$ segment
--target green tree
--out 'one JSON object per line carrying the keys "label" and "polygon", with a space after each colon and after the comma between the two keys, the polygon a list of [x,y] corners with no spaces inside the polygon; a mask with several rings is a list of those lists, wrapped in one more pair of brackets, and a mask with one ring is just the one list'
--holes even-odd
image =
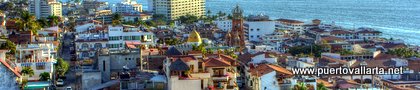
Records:
{"label": "green tree", "polygon": [[49,24],[49,26],[55,26],[59,24],[60,21],[61,23],[61,18],[57,16],[51,15],[53,16],[49,16],[47,17]]}
{"label": "green tree", "polygon": [[21,87],[20,85],[21,90],[25,90],[23,89],[27,86],[28,80],[27,78],[23,78],[21,82]]}
{"label": "green tree", "polygon": [[146,21],[146,25],[150,27],[156,27],[157,25],[155,22],[151,21]]}
{"label": "green tree", "polygon": [[40,79],[40,81],[46,81],[50,79],[50,73],[46,72],[44,72],[39,75]]}
{"label": "green tree", "polygon": [[41,27],[46,28],[44,27],[49,27],[49,23],[47,19],[43,18],[39,19],[37,21]]}
{"label": "green tree", "polygon": [[177,20],[184,24],[193,24],[193,23],[198,21],[199,19],[199,17],[192,15],[188,14],[184,16],[180,16]]}
{"label": "green tree", "polygon": [[24,76],[27,75],[30,77],[32,77],[34,74],[34,70],[32,68],[28,67],[24,67],[21,71],[21,72]]}
{"label": "green tree", "polygon": [[19,31],[30,31],[35,34],[37,34],[37,30],[41,29],[41,27],[37,21],[36,22],[36,17],[28,12],[26,11],[22,11],[20,14],[20,18],[15,18],[16,24]]}
{"label": "green tree", "polygon": [[176,27],[175,26],[175,22],[174,21],[170,21],[169,23],[169,27],[172,28]]}
{"label": "green tree", "polygon": [[342,55],[349,55],[356,54],[356,53],[348,50],[342,49],[342,51],[341,49],[339,53]]}
{"label": "green tree", "polygon": [[13,54],[14,55],[16,51],[16,45],[12,42],[9,40],[7,40],[6,43],[5,43],[1,45],[0,44],[0,49],[6,49],[11,50],[7,53],[9,54]]}
{"label": "green tree", "polygon": [[310,46],[297,46],[289,48],[288,52],[293,55],[295,56],[299,54],[305,54],[310,56],[312,55],[316,57],[320,57],[322,52],[322,47],[319,45],[312,45]]}
{"label": "green tree", "polygon": [[65,61],[61,58],[58,58],[57,60],[57,64],[55,66],[56,69],[54,69],[58,71],[56,71],[59,76],[64,76],[67,71],[68,71],[69,67],[69,63]]}
{"label": "green tree", "polygon": [[121,14],[115,13],[112,15],[112,25],[120,25],[122,23],[121,20],[123,18]]}
{"label": "green tree", "polygon": [[419,53],[411,49],[407,48],[398,48],[396,49],[392,49],[387,52],[388,54],[395,55],[401,57],[407,58],[415,56],[419,57],[420,55]]}
{"label": "green tree", "polygon": [[9,11],[13,9],[14,8],[14,4],[11,2],[6,2],[5,4],[4,2],[2,9],[1,10],[5,11]]}
{"label": "green tree", "polygon": [[233,16],[230,14],[228,14],[227,18],[229,19],[233,19]]}
{"label": "green tree", "polygon": [[308,90],[307,86],[304,84],[306,83],[300,82],[298,84],[297,82],[297,86],[296,84],[292,89],[293,90]]}
{"label": "green tree", "polygon": [[322,83],[317,83],[317,89],[315,90],[328,90],[328,88]]}
{"label": "green tree", "polygon": [[224,49],[224,51],[223,51],[225,55],[228,55],[232,57],[232,58],[236,58],[239,57],[235,54],[235,50],[233,49]]}
{"label": "green tree", "polygon": [[206,16],[210,16],[212,12],[210,11],[212,10],[208,10],[206,14],[208,15]]}
{"label": "green tree", "polygon": [[226,13],[224,13],[221,11],[220,11],[217,13],[218,17],[222,17],[226,16]]}

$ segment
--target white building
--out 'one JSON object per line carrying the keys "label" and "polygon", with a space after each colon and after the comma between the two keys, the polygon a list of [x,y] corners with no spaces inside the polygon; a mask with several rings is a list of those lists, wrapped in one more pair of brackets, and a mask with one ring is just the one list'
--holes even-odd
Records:
{"label": "white building", "polygon": [[304,32],[304,22],[296,20],[284,19],[277,19],[276,28],[282,30],[288,30],[299,34],[303,34]]}
{"label": "white building", "polygon": [[17,51],[16,58],[17,59],[15,62],[19,68],[28,67],[32,68],[34,70],[34,74],[33,76],[28,78],[29,81],[34,80],[39,80],[40,77],[39,76],[41,73],[46,72],[50,73],[50,76],[53,76],[52,73],[54,69],[53,67],[53,63],[56,62],[55,57],[50,53],[54,52],[54,45],[51,43],[44,43],[40,44],[31,44],[17,45],[16,48],[16,53]]}
{"label": "white building", "polygon": [[152,6],[152,8],[148,7],[151,9],[152,9],[155,14],[160,14],[164,15],[169,19],[173,20],[179,18],[177,17],[183,16],[188,14],[197,16],[198,17],[205,15],[205,0],[149,0],[149,6]]}
{"label": "white building", "polygon": [[220,30],[225,31],[226,32],[231,31],[232,27],[232,20],[215,20],[214,22]]}
{"label": "white building", "polygon": [[248,51],[249,52],[253,53],[257,52],[261,52],[274,51],[279,51],[280,49],[278,46],[274,45],[252,45],[250,46],[246,46],[246,47]]}
{"label": "white building", "polygon": [[142,4],[139,4],[135,1],[127,0],[125,0],[122,2],[114,4],[111,7],[110,5],[112,13],[125,13],[134,14],[138,14],[143,11],[142,8]]}
{"label": "white building", "polygon": [[110,25],[108,29],[108,36],[109,34],[108,48],[111,50],[125,49],[125,42],[128,41],[134,42],[138,42],[147,47],[150,45],[154,45],[154,34],[150,32],[146,32],[142,31],[137,27],[125,25],[121,26],[112,26]]}
{"label": "white building", "polygon": [[[250,70],[250,79],[247,79],[248,84],[247,86],[251,87],[252,90],[281,90],[285,88],[281,85],[284,84],[291,84],[291,81],[289,80],[293,75],[293,73],[286,69],[282,67],[276,65],[266,64],[261,64]],[[292,87],[286,87],[289,89]],[[284,78],[279,78],[279,77],[283,77]]]}
{"label": "white building", "polygon": [[81,33],[96,29],[98,27],[102,27],[101,23],[102,25],[102,23],[98,21],[94,20],[91,20],[93,21],[84,24],[78,25],[75,26],[76,33]]}
{"label": "white building", "polygon": [[28,9],[30,13],[35,15],[37,19],[38,18],[45,18],[49,16],[57,16],[61,17],[62,15],[62,5],[61,3],[54,0],[30,0],[29,3],[29,9]]}
{"label": "white building", "polygon": [[254,54],[254,55],[251,59],[251,63],[255,64],[268,63],[272,64],[276,64],[278,63],[276,55],[273,55],[267,52],[259,52],[261,53]]}
{"label": "white building", "polygon": [[246,21],[248,22],[244,23],[248,25],[248,40],[251,41],[255,41],[260,42],[262,41],[262,37],[266,35],[267,34],[272,34],[275,30],[275,22],[273,21]]}

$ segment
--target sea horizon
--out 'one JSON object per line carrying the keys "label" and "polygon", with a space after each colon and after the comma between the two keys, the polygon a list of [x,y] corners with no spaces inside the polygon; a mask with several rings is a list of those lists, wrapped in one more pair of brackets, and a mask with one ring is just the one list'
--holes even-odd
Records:
{"label": "sea horizon", "polygon": [[[308,23],[314,19],[320,19],[324,23],[330,24],[333,22],[337,25],[346,28],[353,28],[366,27],[375,29],[379,31],[383,32],[383,37],[386,38],[401,39],[406,43],[412,45],[420,45],[420,25],[415,23],[420,21],[420,1],[412,0],[399,1],[391,0],[325,0],[321,1],[305,0],[297,0],[293,1],[287,0],[206,0],[206,10],[210,10],[214,14],[220,11],[227,13],[229,13],[233,6],[237,4],[241,6],[244,10],[244,15],[249,15],[264,14],[270,16],[270,19],[277,19],[282,18],[298,20]],[[147,0],[137,0],[137,2],[143,4],[143,9],[147,11]],[[108,1],[110,4],[120,2],[123,0],[98,0],[101,1]]]}

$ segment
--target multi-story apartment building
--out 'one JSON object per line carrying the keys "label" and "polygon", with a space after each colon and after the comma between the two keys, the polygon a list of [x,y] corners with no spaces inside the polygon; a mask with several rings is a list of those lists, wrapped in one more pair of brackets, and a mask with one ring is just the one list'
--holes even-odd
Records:
{"label": "multi-story apartment building", "polygon": [[154,10],[152,11],[156,14],[161,14],[166,16],[166,18],[173,20],[179,18],[177,17],[183,16],[188,14],[197,16],[199,17],[205,15],[205,0],[149,0],[149,5],[150,3],[151,8],[149,7],[150,10]]}
{"label": "multi-story apartment building", "polygon": [[239,64],[232,58],[228,56],[216,54],[217,55],[210,55],[206,58],[204,60],[198,59],[194,56],[187,55],[175,56],[169,56],[164,63],[164,70],[166,74],[168,81],[168,90],[197,90],[208,89],[213,90],[211,89],[230,90],[237,90],[238,88],[236,84],[236,78],[238,74],[236,68]]}
{"label": "multi-story apartment building", "polygon": [[287,30],[295,32],[299,34],[300,34],[304,33],[304,22],[296,20],[284,19],[277,19],[276,28],[277,29],[283,30]]}
{"label": "multi-story apartment building", "polygon": [[[84,28],[80,27],[81,30],[85,29],[89,29],[86,31],[82,32],[78,32],[78,36],[77,34],[75,39],[76,50],[75,48],[77,56],[78,54],[78,59],[87,59],[95,57],[98,50],[102,48],[107,48],[110,50],[122,50],[128,48],[127,43],[128,42],[132,42],[139,43],[141,44],[141,48],[146,48],[151,45],[154,45],[154,34],[150,32],[146,32],[141,30],[137,27],[125,25],[117,26],[113,26],[103,27],[92,25],[96,27],[86,26],[85,27],[87,28]],[[108,31],[105,30],[107,29]]]}
{"label": "multi-story apartment building", "polygon": [[232,27],[232,20],[222,19],[217,19],[219,20],[215,20],[214,22],[220,30],[225,31],[226,32],[231,31]]}
{"label": "multi-story apartment building", "polygon": [[111,11],[114,13],[125,13],[134,14],[138,14],[144,10],[142,10],[142,6],[141,4],[137,4],[137,2],[129,0],[124,0],[123,2],[117,3],[112,5],[111,7]]}
{"label": "multi-story apartment building", "polygon": [[76,35],[75,45],[76,47],[75,52],[76,50],[77,59],[86,59],[95,57],[96,55],[97,50],[102,49],[100,48],[105,48],[107,44],[108,38],[108,34],[107,36],[106,32],[99,32],[95,33],[85,33]]}
{"label": "multi-story apartment building", "polygon": [[265,15],[250,15],[247,22],[245,22],[245,26],[248,26],[248,40],[251,41],[261,42],[263,38],[266,34],[273,34],[273,33],[275,30],[275,21],[273,21],[269,20],[269,17]]}
{"label": "multi-story apartment building", "polygon": [[123,26],[108,26],[109,29],[108,30],[109,39],[108,44],[107,43],[109,49],[112,50],[124,49],[126,46],[125,47],[125,42],[128,41],[137,42],[142,44],[142,46],[147,47],[154,44],[154,34],[151,32],[146,32],[141,30],[137,27],[125,25],[121,25]]}
{"label": "multi-story apartment building", "polygon": [[50,73],[50,76],[53,76],[52,73],[54,69],[53,66],[54,61],[55,63],[55,57],[50,53],[54,52],[54,45],[51,43],[41,43],[39,44],[27,44],[17,45],[16,48],[16,52],[17,52],[16,56],[16,60],[15,62],[18,68],[29,67],[33,69],[34,71],[34,75],[28,78],[29,81],[35,81],[40,79],[39,75],[44,72]]}
{"label": "multi-story apartment building", "polygon": [[61,3],[54,0],[30,0],[29,3],[29,9],[28,9],[30,13],[35,15],[38,18],[45,18],[49,16],[57,16],[61,17],[62,15],[62,5]]}

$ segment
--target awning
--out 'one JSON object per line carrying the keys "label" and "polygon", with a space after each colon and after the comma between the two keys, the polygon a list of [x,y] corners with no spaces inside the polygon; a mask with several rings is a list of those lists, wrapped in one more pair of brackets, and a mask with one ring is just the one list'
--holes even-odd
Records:
{"label": "awning", "polygon": [[32,90],[33,89],[39,89],[46,88],[50,86],[50,82],[48,81],[40,81],[38,82],[28,82],[26,88],[25,86],[25,90],[28,89]]}
{"label": "awning", "polygon": [[40,62],[36,63],[36,66],[45,66],[47,64],[44,62]]}
{"label": "awning", "polygon": [[28,67],[32,65],[32,63],[21,63],[21,66],[25,66]]}

